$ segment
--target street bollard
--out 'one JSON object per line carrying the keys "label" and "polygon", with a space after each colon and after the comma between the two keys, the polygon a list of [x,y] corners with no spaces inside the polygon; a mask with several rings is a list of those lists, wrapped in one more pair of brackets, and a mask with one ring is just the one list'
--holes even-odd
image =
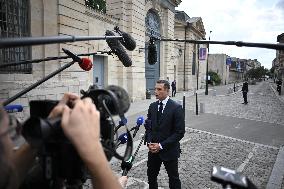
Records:
{"label": "street bollard", "polygon": [[200,111],[198,112],[202,113],[205,113],[205,104],[204,103],[200,103]]}
{"label": "street bollard", "polygon": [[213,96],[216,96],[216,89],[214,89],[213,92]]}

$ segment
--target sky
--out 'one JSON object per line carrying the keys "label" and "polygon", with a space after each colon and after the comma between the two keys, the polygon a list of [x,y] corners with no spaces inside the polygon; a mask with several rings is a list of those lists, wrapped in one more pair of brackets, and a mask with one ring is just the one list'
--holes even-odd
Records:
{"label": "sky", "polygon": [[[201,17],[206,33],[206,39],[208,40],[210,35],[210,40],[219,41],[238,41],[258,43],[277,43],[277,36],[284,33],[284,0],[182,0],[181,4],[175,9],[178,10],[183,11],[190,17]],[[276,51],[277,50],[251,47],[240,47],[225,45],[218,45],[212,44],[210,47],[210,54],[217,53],[223,53],[229,56],[234,57],[248,59],[256,59],[266,68],[270,69],[272,65],[272,61],[276,56]]]}

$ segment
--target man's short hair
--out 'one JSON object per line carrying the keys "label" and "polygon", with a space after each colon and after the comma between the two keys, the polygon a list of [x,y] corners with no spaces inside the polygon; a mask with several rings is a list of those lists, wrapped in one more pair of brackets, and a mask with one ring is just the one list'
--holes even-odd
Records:
{"label": "man's short hair", "polygon": [[169,90],[170,89],[170,85],[168,81],[166,80],[159,80],[155,83],[162,84],[164,84],[164,88]]}

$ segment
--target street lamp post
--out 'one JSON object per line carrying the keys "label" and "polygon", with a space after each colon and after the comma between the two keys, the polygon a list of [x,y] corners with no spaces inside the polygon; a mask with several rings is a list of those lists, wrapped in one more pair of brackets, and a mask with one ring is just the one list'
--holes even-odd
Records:
{"label": "street lamp post", "polygon": [[[208,66],[209,52],[209,42],[208,44],[208,51],[206,65],[206,82],[205,95],[208,95]],[[210,34],[213,32],[211,31],[210,31],[209,36],[209,40],[210,42]]]}

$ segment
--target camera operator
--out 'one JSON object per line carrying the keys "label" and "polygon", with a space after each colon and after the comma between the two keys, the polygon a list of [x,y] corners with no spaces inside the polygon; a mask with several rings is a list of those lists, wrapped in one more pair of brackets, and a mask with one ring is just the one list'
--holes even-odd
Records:
{"label": "camera operator", "polygon": [[[112,189],[121,188],[120,181],[124,181],[128,179],[122,177],[118,180],[112,171],[109,165],[100,141],[100,112],[98,111],[90,98],[80,99],[77,95],[66,93],[57,106],[53,109],[49,116],[50,117],[62,116],[61,126],[65,135],[72,143],[76,149],[80,157],[85,164],[91,174],[93,186],[94,188],[105,189]],[[11,123],[13,122],[1,106],[0,109],[0,188],[18,188],[25,177],[29,169],[34,162],[36,155],[36,150],[26,143],[21,146],[18,150],[13,151],[13,144],[9,134],[14,130],[15,126]]]}

